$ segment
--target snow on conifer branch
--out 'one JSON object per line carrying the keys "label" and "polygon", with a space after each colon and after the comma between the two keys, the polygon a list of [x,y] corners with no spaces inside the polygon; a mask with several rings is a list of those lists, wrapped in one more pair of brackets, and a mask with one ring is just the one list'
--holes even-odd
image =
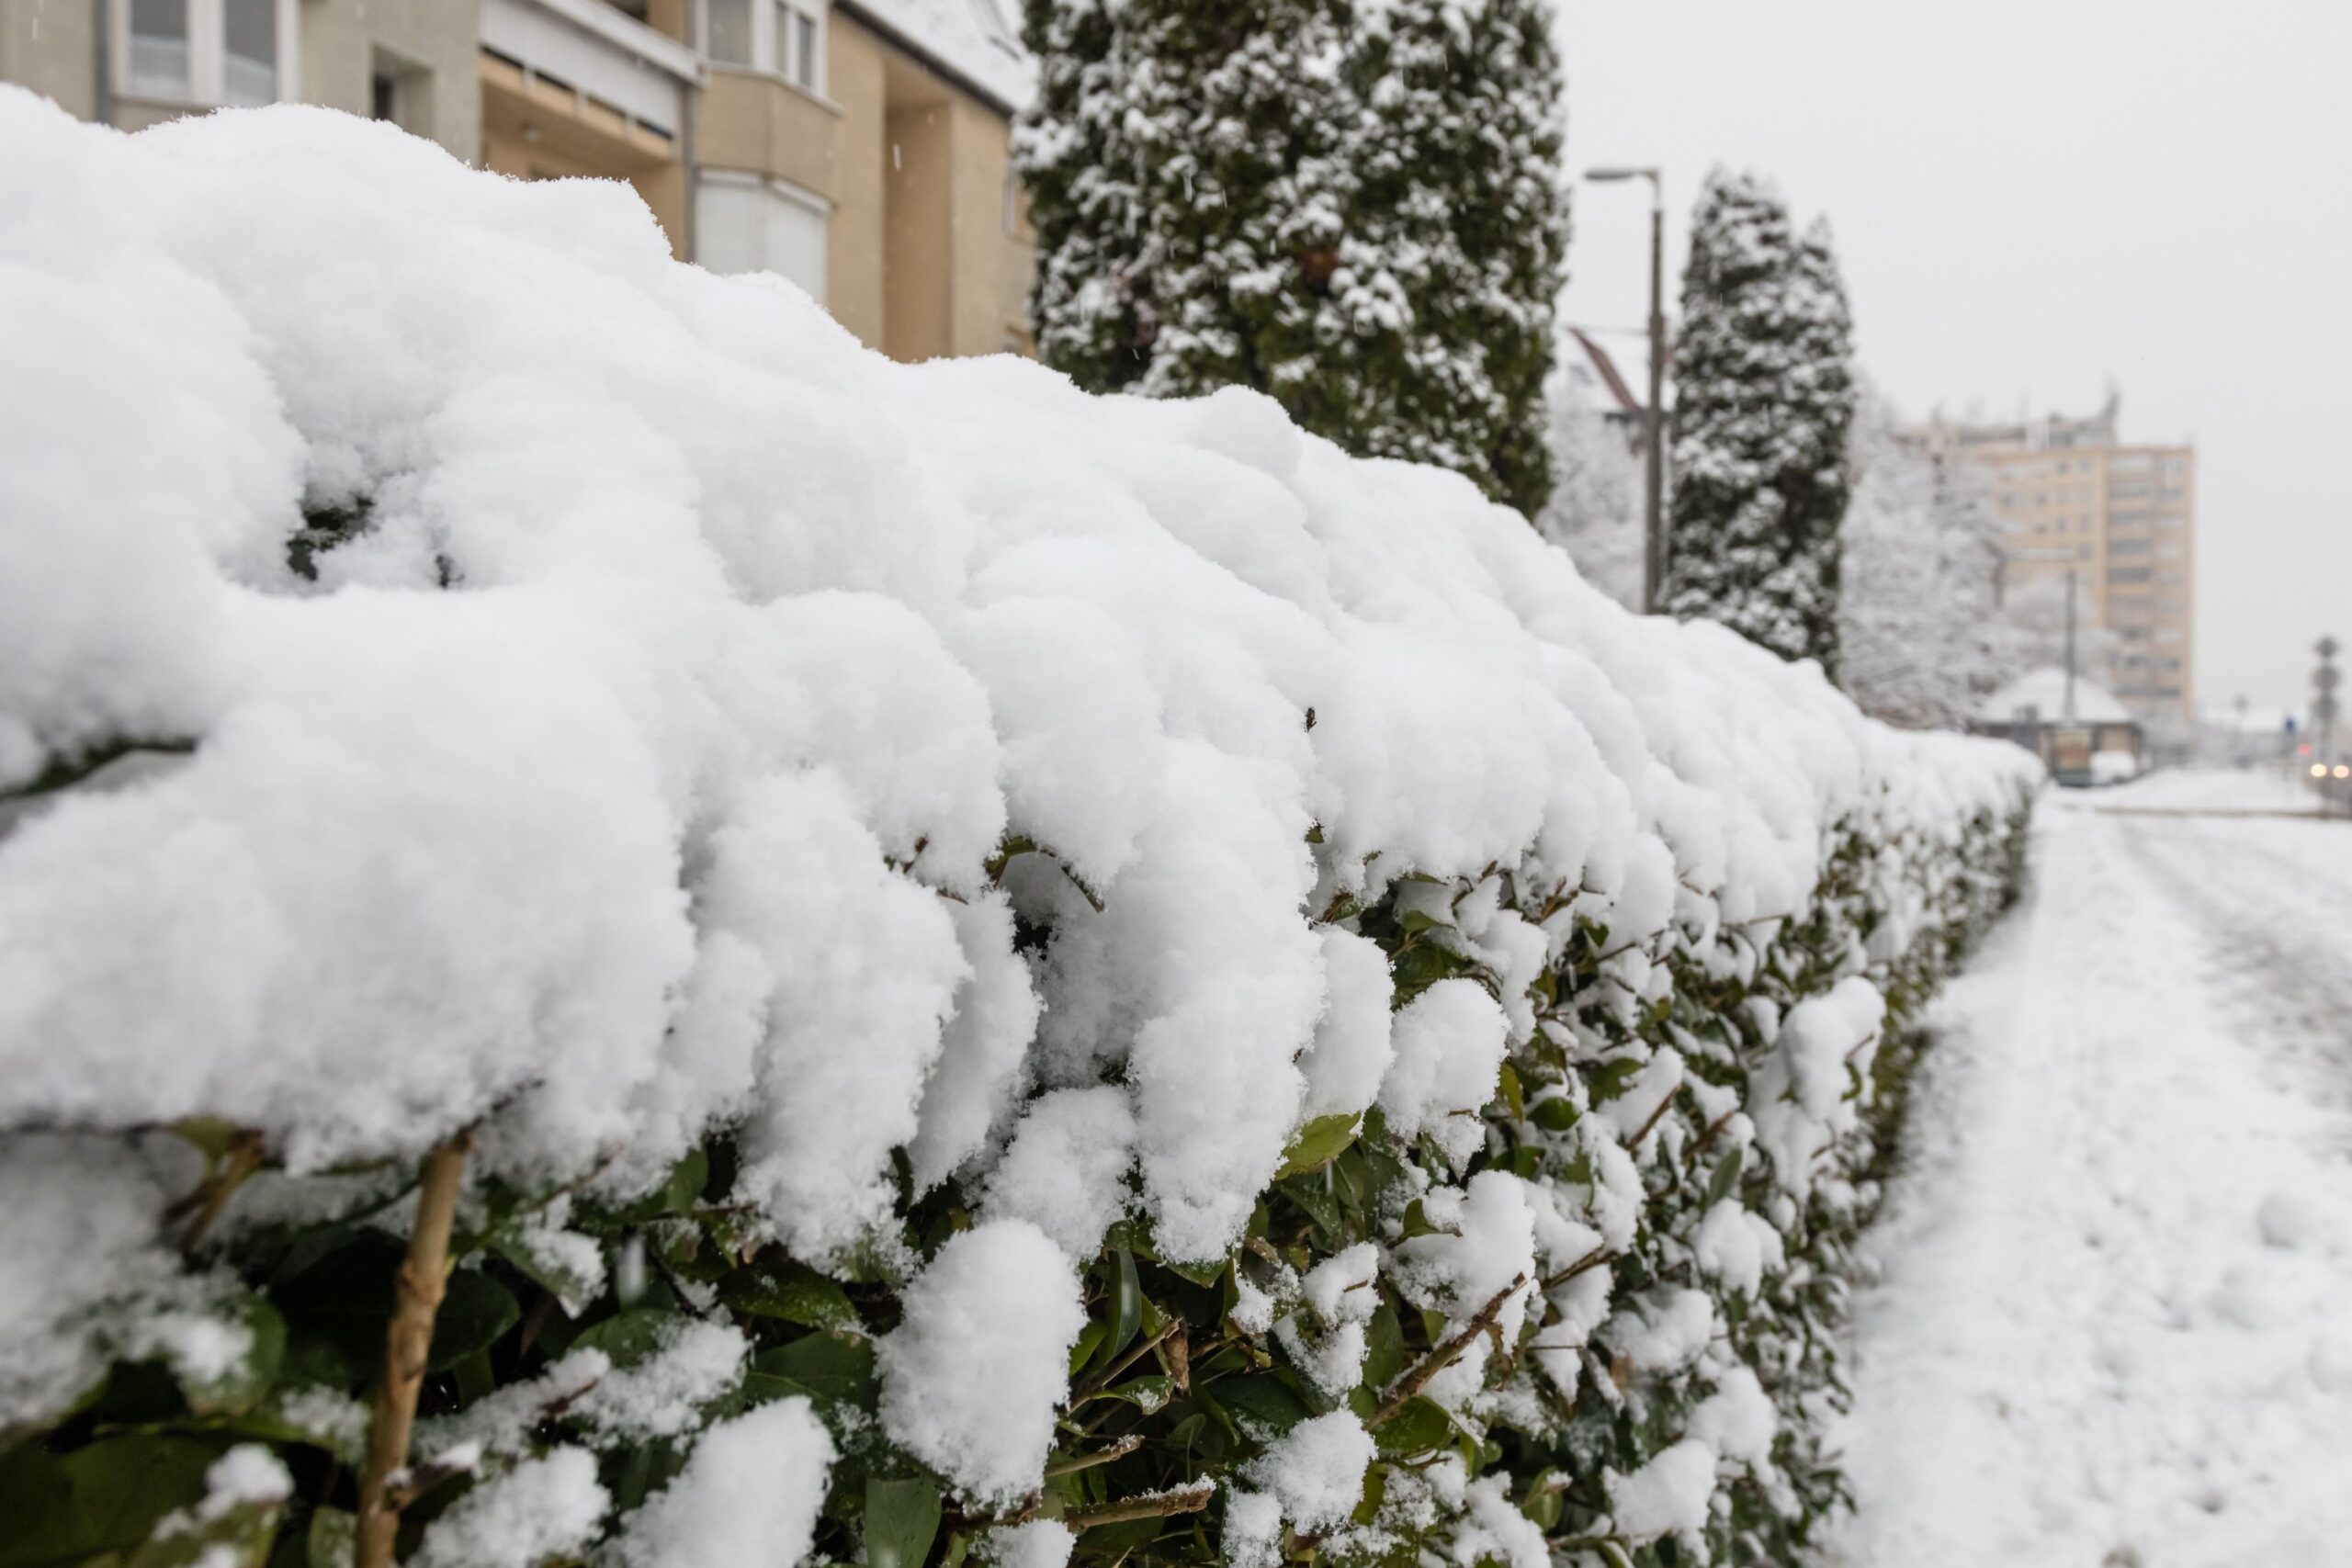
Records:
{"label": "snow on conifer branch", "polygon": [[1719,169],[1709,175],[1694,211],[1675,349],[1671,508],[1663,605],[1673,615],[1715,619],[1785,658],[1815,658],[1834,678],[1838,671],[1839,531],[1849,494],[1849,447],[1856,398],[1848,309],[1825,222],[1797,233],[1781,196],[1758,177]]}

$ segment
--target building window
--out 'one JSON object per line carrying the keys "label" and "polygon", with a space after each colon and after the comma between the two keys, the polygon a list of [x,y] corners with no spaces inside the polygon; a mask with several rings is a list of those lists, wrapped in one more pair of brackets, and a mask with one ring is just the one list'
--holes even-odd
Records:
{"label": "building window", "polygon": [[221,100],[231,105],[261,105],[275,100],[277,53],[276,0],[222,0],[224,49]]}
{"label": "building window", "polygon": [[370,52],[370,118],[388,121],[413,134],[422,136],[432,135],[433,72],[379,48]]}
{"label": "building window", "polygon": [[824,90],[824,6],[821,0],[703,0],[705,52],[713,62],[773,73],[814,95]]}
{"label": "building window", "polygon": [[752,13],[752,0],[706,0],[705,51],[714,62],[749,66],[754,63]]}
{"label": "building window", "polygon": [[695,223],[696,261],[708,271],[723,274],[771,272],[797,283],[821,305],[825,299],[825,253],[829,208],[821,198],[780,181],[707,173],[698,184]]}
{"label": "building window", "polygon": [[111,0],[124,43],[119,60],[123,91],[128,95],[191,105],[243,107],[262,105],[295,96],[291,69],[296,0]]}
{"label": "building window", "polygon": [[130,0],[129,86],[131,92],[182,99],[193,96],[189,39],[189,0]]}
{"label": "building window", "polygon": [[805,10],[787,6],[792,41],[790,67],[786,73],[792,80],[813,94],[820,91],[822,79],[820,25],[817,18]]}

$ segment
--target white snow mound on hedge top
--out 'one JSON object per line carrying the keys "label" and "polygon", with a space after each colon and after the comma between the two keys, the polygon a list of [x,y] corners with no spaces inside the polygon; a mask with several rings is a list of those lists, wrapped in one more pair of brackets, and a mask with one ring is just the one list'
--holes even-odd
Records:
{"label": "white snow mound on hedge top", "polygon": [[[901,367],[863,348],[793,287],[681,266],[624,186],[503,180],[382,125],[297,107],[220,114],[125,137],[0,88],[0,792],[131,740],[196,747],[124,787],[81,786],[18,816],[0,847],[0,1126],[121,1128],[204,1112],[265,1130],[295,1170],[418,1151],[485,1115],[480,1170],[650,1179],[717,1124],[741,1127],[744,1190],[796,1254],[824,1261],[890,1217],[893,1148],[912,1147],[924,1180],[992,1163],[1038,1090],[1113,1085],[1131,1107],[1133,1168],[1162,1257],[1206,1259],[1231,1246],[1306,1113],[1384,1102],[1434,1120],[1492,1089],[1495,1014],[1436,998],[1398,1021],[1390,1091],[1385,973],[1314,921],[1339,894],[1503,868],[1579,892],[1546,927],[1465,905],[1459,927],[1505,976],[1533,975],[1578,912],[1608,923],[1631,992],[1666,984],[1643,944],[1769,922],[1804,906],[1839,819],[1932,846],[2032,785],[2022,752],[1875,728],[1809,668],[1786,666],[1720,629],[1627,616],[1525,525],[1450,473],[1347,457],[1242,390],[1182,404],[1091,398],[1017,358]],[[1045,1191],[1056,1147],[1093,1173],[1115,1138],[1031,1139],[1000,1194]],[[368,508],[356,536],[289,568],[305,505]],[[1037,1211],[1067,1249],[1114,1211]],[[1016,909],[1057,932],[1035,959],[1013,951]],[[1010,835],[1035,843],[992,883],[988,862]]]}

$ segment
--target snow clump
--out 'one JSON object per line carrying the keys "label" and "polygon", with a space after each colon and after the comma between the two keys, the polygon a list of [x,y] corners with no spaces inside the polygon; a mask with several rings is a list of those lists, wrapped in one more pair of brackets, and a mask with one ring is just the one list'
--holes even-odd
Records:
{"label": "snow clump", "polygon": [[1026,1220],[997,1220],[953,1235],[902,1294],[903,1322],[876,1346],[882,1378],[881,1420],[890,1438],[978,1500],[1008,1502],[1035,1487],[1050,1448],[1055,1413],[1067,1393],[1069,1353],[1087,1321],[1070,1264],[1050,1237]]}
{"label": "snow clump", "polygon": [[763,1406],[712,1427],[698,1439],[684,1471],[633,1515],[613,1551],[623,1568],[730,1568],[745,1562],[799,1563],[808,1553],[835,1452],[832,1438],[805,1399],[795,1397]]}

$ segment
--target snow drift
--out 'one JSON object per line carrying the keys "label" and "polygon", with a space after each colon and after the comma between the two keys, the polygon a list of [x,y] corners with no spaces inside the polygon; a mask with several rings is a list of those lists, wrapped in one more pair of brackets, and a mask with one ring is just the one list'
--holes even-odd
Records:
{"label": "snow drift", "polygon": [[[474,1126],[472,1242],[545,1281],[582,1322],[630,1304],[649,1242],[566,1217],[620,1214],[723,1139],[731,1247],[907,1297],[877,1407],[894,1450],[983,1502],[1035,1491],[1080,1314],[1117,1316],[1095,1283],[1113,1251],[1263,1293],[1288,1345],[1365,1322],[1295,1320],[1298,1291],[1237,1255],[1305,1129],[1361,1137],[1463,1227],[1449,1249],[1379,1201],[1382,1287],[1461,1330],[1507,1281],[1673,1241],[1641,1182],[1693,1140],[1809,1163],[1752,1185],[1776,1238],[1854,1117],[1838,1065],[1865,1044],[1887,976],[1980,915],[2000,880],[1993,851],[2037,781],[2020,751],[1872,726],[1820,678],[1717,629],[1628,616],[1513,515],[1444,472],[1349,458],[1242,390],[1181,404],[1090,398],[1016,358],[902,367],[865,350],[791,286],[684,267],[625,187],[491,177],[388,127],[298,107],[210,116],[123,138],[0,88],[0,1122],[14,1179],[0,1247],[9,1355],[0,1427],[51,1422],[119,1359],[209,1365],[192,1325],[227,1323],[259,1281],[243,1237],[373,1222],[426,1148]],[[157,1239],[163,1203],[198,1174],[159,1127],[241,1129],[266,1164],[182,1269]],[[616,1500],[582,1472],[490,1461],[433,1552],[471,1562],[462,1519],[507,1519],[484,1495],[526,1477],[557,1501],[481,1539],[560,1540]],[[1529,1551],[1497,1473],[1435,1470],[1360,1528],[1440,1529]],[[1679,1503],[1764,1449],[1689,1437],[1668,1481],[1588,1469],[1595,1506],[1696,1534]],[[1576,1348],[1508,1369],[1480,1343],[1424,1391],[1463,1422],[1543,1423],[1497,1380],[1547,1374],[1577,1399]],[[744,1416],[623,1547],[716,1562],[684,1499],[759,1472]],[[1751,1122],[1709,1033],[1732,991],[1758,996],[1717,1033],[1773,1049],[1776,988],[1811,1007],[1776,1070],[1795,1090]],[[1607,1269],[1510,1303],[1507,1333],[1610,1317]],[[1702,1298],[1691,1347],[1625,1373],[1733,1385]],[[51,1265],[65,1214],[113,1215],[72,1271]],[[945,1253],[909,1213],[985,1193]],[[825,1483],[801,1476],[774,1539],[804,1542]],[[914,1386],[976,1363],[1014,1394]],[[1329,1529],[1346,1485],[1325,1476],[1297,1524]],[[822,1433],[778,1409],[794,1451],[828,1462]],[[1288,1489],[1249,1493],[1259,1539]],[[856,1339],[867,1298],[816,1326]],[[692,1271],[660,1288],[707,1312]]]}

